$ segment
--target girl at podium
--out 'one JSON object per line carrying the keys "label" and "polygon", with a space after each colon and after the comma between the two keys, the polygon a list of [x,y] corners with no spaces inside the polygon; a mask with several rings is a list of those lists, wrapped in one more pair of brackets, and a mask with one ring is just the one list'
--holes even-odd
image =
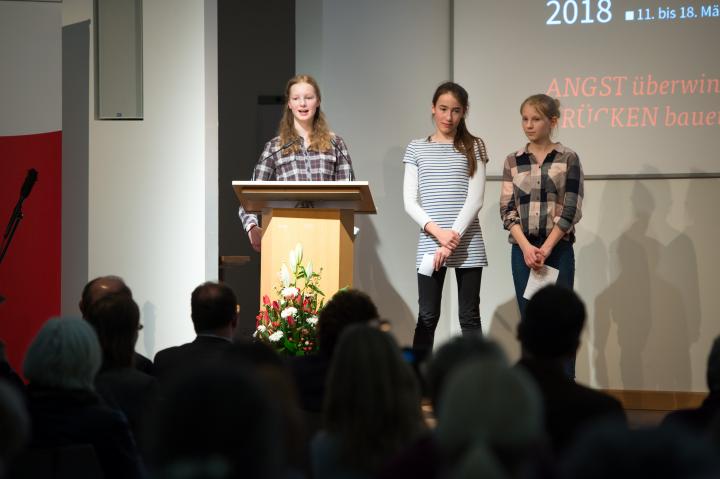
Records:
{"label": "girl at podium", "polygon": [[403,191],[405,210],[420,228],[416,259],[419,301],[419,314],[413,340],[413,350],[419,359],[432,350],[435,330],[439,320],[443,285],[448,267],[455,268],[458,289],[459,321],[463,335],[482,334],[479,307],[479,294],[483,267],[488,265],[478,214],[483,204],[485,181],[485,166],[488,160],[484,141],[468,132],[465,121],[469,106],[467,90],[455,83],[447,82],[440,85],[433,94],[431,110],[435,131],[429,136],[411,141],[406,150],[404,158],[405,169]]}
{"label": "girl at podium", "polygon": [[[321,108],[321,97],[320,90],[315,79],[308,75],[297,75],[288,81],[285,92],[286,108],[278,128],[278,135],[266,143],[253,174],[253,180],[268,181],[330,181],[353,180],[354,176],[350,155],[343,139],[331,131]],[[255,215],[246,213],[241,205],[239,214],[252,246],[256,251],[260,251],[262,231]]]}

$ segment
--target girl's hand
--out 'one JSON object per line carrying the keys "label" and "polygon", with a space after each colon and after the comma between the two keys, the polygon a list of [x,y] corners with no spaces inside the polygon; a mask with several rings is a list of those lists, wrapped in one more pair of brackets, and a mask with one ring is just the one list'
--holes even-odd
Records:
{"label": "girl's hand", "polygon": [[538,260],[539,258],[541,266],[544,265],[545,260],[551,255],[553,248],[553,247],[546,244],[543,244],[539,249]]}
{"label": "girl's hand", "polygon": [[453,230],[449,229],[445,229],[437,228],[439,229],[433,234],[440,243],[442,247],[448,248],[451,252],[455,250],[460,242],[460,235]]}
{"label": "girl's hand", "polygon": [[434,257],[434,270],[437,271],[442,268],[445,263],[447,259],[452,253],[450,249],[444,246],[440,246],[436,251]]}
{"label": "girl's hand", "polygon": [[528,246],[522,249],[524,260],[526,265],[530,268],[536,270],[542,267],[544,263],[544,258],[542,254],[541,249],[536,247],[532,245],[528,245]]}
{"label": "girl's hand", "polygon": [[262,228],[258,226],[254,226],[248,231],[248,235],[251,245],[255,251],[260,252],[261,248],[262,232],[263,232]]}

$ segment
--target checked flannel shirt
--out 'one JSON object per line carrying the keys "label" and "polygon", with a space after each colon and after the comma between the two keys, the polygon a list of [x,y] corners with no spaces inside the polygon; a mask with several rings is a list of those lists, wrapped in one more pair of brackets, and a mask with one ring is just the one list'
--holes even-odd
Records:
{"label": "checked flannel shirt", "polygon": [[[305,147],[303,138],[298,138],[299,147],[296,153],[289,145],[281,145],[279,136],[267,142],[253,173],[252,181],[353,181],[354,175],[351,160],[347,147],[343,139],[337,135],[332,138],[332,146],[330,150],[322,151],[310,150]],[[247,213],[240,205],[239,212],[245,231],[258,224],[257,215]]]}

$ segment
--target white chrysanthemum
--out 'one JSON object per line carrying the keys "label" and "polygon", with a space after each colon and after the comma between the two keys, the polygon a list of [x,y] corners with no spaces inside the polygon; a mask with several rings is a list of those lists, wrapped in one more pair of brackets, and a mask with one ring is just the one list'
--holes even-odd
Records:
{"label": "white chrysanthemum", "polygon": [[288,307],[281,312],[281,317],[284,319],[290,316],[294,316],[297,312],[297,309],[294,307]]}
{"label": "white chrysanthemum", "polygon": [[265,325],[260,324],[259,326],[258,324],[257,330],[258,332],[263,333],[267,331],[267,329]]}
{"label": "white chrysanthemum", "polygon": [[282,282],[284,287],[288,287],[290,284],[290,272],[288,269],[287,265],[283,263],[283,264],[279,273],[279,276]]}
{"label": "white chrysanthemum", "polygon": [[275,342],[279,341],[284,335],[282,331],[276,331],[276,332],[270,335],[269,338],[270,341]]}
{"label": "white chrysanthemum", "polygon": [[282,289],[281,294],[284,297],[289,298],[293,298],[298,295],[299,291],[298,288],[292,287],[286,287]]}
{"label": "white chrysanthemum", "polygon": [[315,326],[316,325],[318,321],[318,317],[317,316],[313,316],[309,318],[308,317],[306,321],[313,326]]}

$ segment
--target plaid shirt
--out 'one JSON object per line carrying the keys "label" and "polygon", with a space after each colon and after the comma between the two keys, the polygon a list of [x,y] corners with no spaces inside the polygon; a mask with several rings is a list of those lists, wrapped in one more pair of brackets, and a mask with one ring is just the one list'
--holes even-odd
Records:
{"label": "plaid shirt", "polygon": [[[535,157],[526,148],[508,156],[504,164],[500,203],[500,213],[504,228],[509,231],[513,225],[519,224],[524,234],[529,237],[546,238],[556,224],[565,234],[563,239],[575,242],[574,225],[581,219],[582,213],[581,209],[583,194],[583,173],[579,158],[575,152],[560,143],[552,150],[540,166]],[[510,236],[509,241],[515,243],[514,239]]]}
{"label": "plaid shirt", "polygon": [[[252,181],[353,181],[354,175],[351,160],[345,142],[341,137],[336,135],[332,140],[332,148],[323,152],[306,149],[302,138],[299,139],[299,150],[296,154],[288,145],[281,145],[279,136],[267,142],[253,173]],[[241,205],[238,212],[244,228],[247,232],[251,227],[258,224],[257,215],[246,213]]]}

